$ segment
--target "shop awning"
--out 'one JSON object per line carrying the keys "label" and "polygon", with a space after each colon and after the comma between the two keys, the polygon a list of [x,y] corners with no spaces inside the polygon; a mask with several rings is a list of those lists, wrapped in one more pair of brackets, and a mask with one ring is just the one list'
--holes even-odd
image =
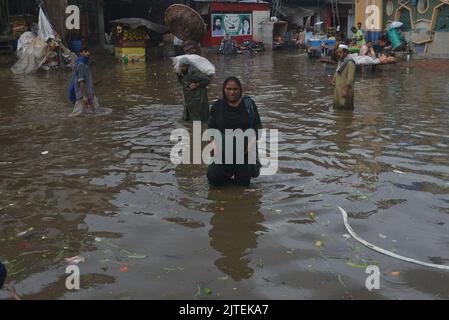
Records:
{"label": "shop awning", "polygon": [[154,23],[146,19],[140,18],[121,18],[123,19],[114,20],[109,22],[109,23],[114,24],[120,24],[129,26],[131,29],[135,29],[143,26],[150,30],[160,33],[164,33],[168,31],[168,29],[166,26]]}
{"label": "shop awning", "polygon": [[284,3],[283,3],[279,11],[284,17],[288,18],[289,22],[296,23],[300,21],[305,17],[313,16],[315,14],[314,10],[302,7],[296,5],[292,5],[290,6]]}

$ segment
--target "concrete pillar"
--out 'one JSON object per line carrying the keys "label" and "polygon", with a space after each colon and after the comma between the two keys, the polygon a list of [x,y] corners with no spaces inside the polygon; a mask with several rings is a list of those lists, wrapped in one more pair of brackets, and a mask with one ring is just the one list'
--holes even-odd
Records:
{"label": "concrete pillar", "polygon": [[100,47],[105,47],[105,32],[104,13],[104,4],[103,0],[97,0],[97,6],[98,22],[99,44],[102,46]]}

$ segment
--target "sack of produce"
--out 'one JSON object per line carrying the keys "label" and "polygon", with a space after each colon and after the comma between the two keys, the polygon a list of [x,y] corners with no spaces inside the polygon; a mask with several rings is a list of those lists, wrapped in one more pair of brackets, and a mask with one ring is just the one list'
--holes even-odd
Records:
{"label": "sack of produce", "polygon": [[210,76],[214,76],[215,74],[215,67],[210,61],[205,58],[198,55],[193,54],[191,55],[183,55],[172,58],[174,66],[175,71],[178,75],[180,72],[180,67],[182,64],[186,64],[186,62],[191,65],[198,69],[201,72],[205,74]]}

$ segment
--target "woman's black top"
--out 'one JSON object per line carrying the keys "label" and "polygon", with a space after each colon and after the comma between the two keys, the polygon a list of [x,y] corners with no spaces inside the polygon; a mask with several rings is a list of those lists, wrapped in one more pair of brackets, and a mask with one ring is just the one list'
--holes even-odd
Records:
{"label": "woman's black top", "polygon": [[[210,129],[218,129],[222,134],[223,162],[224,164],[224,156],[226,152],[225,145],[225,129],[231,129],[233,130],[240,129],[244,131],[250,128],[249,117],[243,98],[239,106],[235,107],[230,106],[223,98],[215,102],[212,106],[209,114],[208,125]],[[254,123],[253,128],[256,132],[256,136],[258,140],[258,129],[262,129],[262,125],[259,113],[256,105],[252,99],[254,114]],[[234,141],[234,163],[236,159],[236,153],[235,138]],[[245,150],[248,142],[247,139],[245,139]],[[247,163],[247,157],[245,157],[245,163]]]}

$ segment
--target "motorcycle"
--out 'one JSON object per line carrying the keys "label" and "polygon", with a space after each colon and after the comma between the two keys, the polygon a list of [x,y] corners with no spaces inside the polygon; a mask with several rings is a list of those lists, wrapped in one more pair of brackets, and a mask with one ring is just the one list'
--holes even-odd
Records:
{"label": "motorcycle", "polygon": [[253,52],[260,52],[265,50],[264,44],[262,41],[246,40],[243,42],[243,46],[247,48],[249,50]]}
{"label": "motorcycle", "polygon": [[[248,40],[244,40],[242,44],[239,43],[233,40],[229,40],[223,39],[219,48],[219,52],[225,54],[237,54],[250,53],[256,55],[257,53],[265,50],[263,42],[259,41]],[[225,41],[229,41],[228,43]]]}

